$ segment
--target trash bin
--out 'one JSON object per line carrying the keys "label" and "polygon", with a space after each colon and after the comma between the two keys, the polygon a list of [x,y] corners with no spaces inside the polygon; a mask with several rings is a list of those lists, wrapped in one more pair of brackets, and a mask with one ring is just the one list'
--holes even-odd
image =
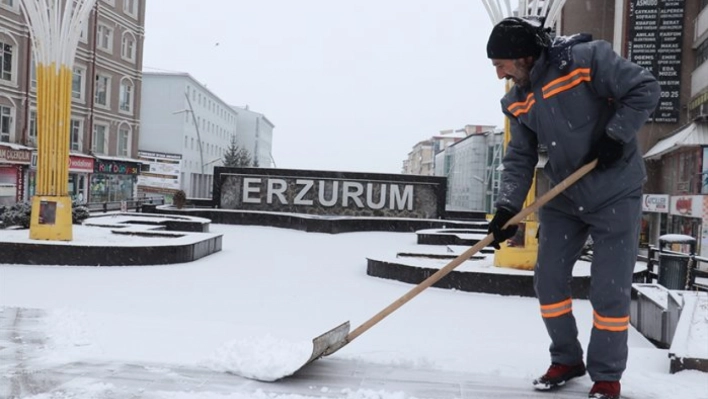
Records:
{"label": "trash bin", "polygon": [[682,290],[686,289],[690,256],[683,254],[678,254],[660,253],[659,256],[658,279],[658,283],[668,289],[678,290]]}
{"label": "trash bin", "polygon": [[677,234],[667,234],[659,237],[659,247],[661,251],[667,250],[677,252],[681,252],[686,253],[695,254],[696,248],[696,238],[687,235]]}

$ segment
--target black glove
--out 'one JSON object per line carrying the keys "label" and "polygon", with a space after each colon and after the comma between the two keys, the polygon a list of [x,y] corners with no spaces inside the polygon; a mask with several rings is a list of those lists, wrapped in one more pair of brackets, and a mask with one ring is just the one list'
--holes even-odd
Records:
{"label": "black glove", "polygon": [[504,229],[503,227],[515,214],[507,209],[502,207],[499,207],[493,218],[490,222],[488,228],[488,233],[494,235],[494,240],[491,244],[496,250],[500,249],[500,243],[504,242],[515,235],[518,229],[518,225],[512,225]]}
{"label": "black glove", "polygon": [[590,160],[597,158],[598,162],[597,167],[602,170],[607,169],[622,158],[623,154],[623,143],[612,138],[608,135],[604,134],[591,150],[590,156]]}

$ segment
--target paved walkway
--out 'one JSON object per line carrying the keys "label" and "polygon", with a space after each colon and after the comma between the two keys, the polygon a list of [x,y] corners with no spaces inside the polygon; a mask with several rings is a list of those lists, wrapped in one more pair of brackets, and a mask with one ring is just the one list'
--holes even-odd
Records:
{"label": "paved walkway", "polygon": [[195,366],[161,364],[100,362],[76,362],[65,364],[49,364],[45,359],[46,337],[40,327],[45,311],[34,309],[6,308],[0,314],[0,399],[28,398],[38,394],[43,399],[55,398],[128,399],[140,398],[153,399],[173,397],[175,393],[193,393],[195,398],[205,398],[198,393],[255,395],[259,399],[288,394],[317,398],[338,398],[383,399],[393,397],[388,395],[377,395],[376,392],[403,393],[395,398],[474,399],[496,398],[503,399],[543,398],[548,399],[571,399],[586,398],[589,381],[572,382],[561,391],[552,393],[537,393],[532,390],[529,381],[522,379],[496,379],[490,381],[488,376],[378,365],[335,359],[321,359],[309,365],[294,376],[274,383],[264,383]]}

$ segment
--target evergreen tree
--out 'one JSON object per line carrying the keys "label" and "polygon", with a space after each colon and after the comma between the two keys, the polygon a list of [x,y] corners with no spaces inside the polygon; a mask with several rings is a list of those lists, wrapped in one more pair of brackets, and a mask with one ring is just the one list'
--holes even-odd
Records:
{"label": "evergreen tree", "polygon": [[227,150],[224,154],[224,158],[223,162],[225,167],[247,167],[252,165],[252,159],[249,151],[239,145],[237,141],[235,136],[232,136],[230,145]]}

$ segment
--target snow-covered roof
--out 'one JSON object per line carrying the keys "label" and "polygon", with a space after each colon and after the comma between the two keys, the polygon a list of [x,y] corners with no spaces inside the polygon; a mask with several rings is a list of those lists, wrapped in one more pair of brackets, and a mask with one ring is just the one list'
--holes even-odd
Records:
{"label": "snow-covered roof", "polygon": [[123,162],[140,163],[146,164],[149,163],[143,160],[142,160],[125,157],[112,156],[104,155],[100,155],[94,154],[95,158],[100,160],[115,161]]}
{"label": "snow-covered roof", "polygon": [[658,160],[664,155],[679,148],[684,147],[701,146],[708,145],[708,124],[702,123],[694,122],[680,130],[676,133],[659,141],[644,155],[644,159],[649,160]]}
{"label": "snow-covered roof", "polygon": [[14,150],[25,150],[29,151],[36,150],[36,148],[32,147],[30,147],[14,143],[8,143],[2,142],[1,144],[0,142],[0,146],[3,146],[8,147]]}

